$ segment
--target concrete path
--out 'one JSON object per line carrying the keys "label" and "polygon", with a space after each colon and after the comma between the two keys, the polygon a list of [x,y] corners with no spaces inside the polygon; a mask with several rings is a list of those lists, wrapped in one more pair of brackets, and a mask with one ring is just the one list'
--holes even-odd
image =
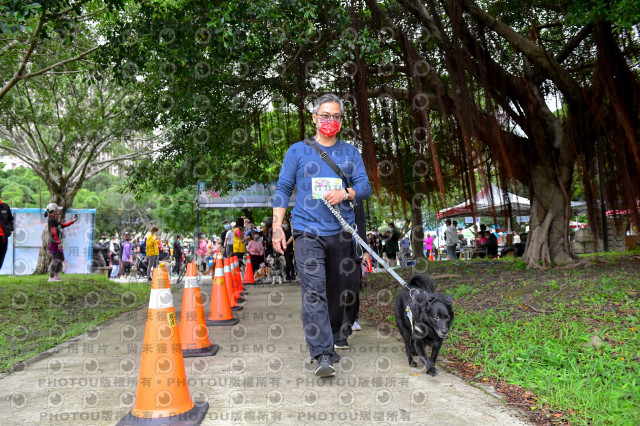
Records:
{"label": "concrete path", "polygon": [[[362,330],[350,339],[351,349],[343,352],[335,378],[315,379],[305,343],[300,319],[301,301],[299,285],[249,287],[248,300],[243,310],[235,313],[241,323],[232,327],[209,327],[212,342],[220,345],[220,350],[215,357],[185,359],[185,366],[194,402],[209,401],[210,407],[203,425],[254,424],[385,424],[520,425],[528,423],[497,399],[439,368],[439,375],[435,378],[407,365],[403,344],[394,337],[378,330],[375,324],[364,322]],[[147,306],[130,312],[90,332],[19,365],[16,371],[0,379],[0,424],[113,425],[132,408],[135,397]],[[178,318],[182,291],[178,290],[173,296]],[[210,277],[204,284],[205,295],[211,291]]]}

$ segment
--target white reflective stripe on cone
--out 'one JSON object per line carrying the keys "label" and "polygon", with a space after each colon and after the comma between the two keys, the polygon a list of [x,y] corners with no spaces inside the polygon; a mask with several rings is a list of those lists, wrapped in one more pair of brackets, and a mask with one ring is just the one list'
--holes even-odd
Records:
{"label": "white reflective stripe on cone", "polygon": [[231,272],[231,268],[228,264],[223,267],[224,274],[225,273],[229,273]]}
{"label": "white reflective stripe on cone", "polygon": [[198,288],[199,286],[197,277],[185,277],[185,283],[184,288]]}
{"label": "white reflective stripe on cone", "polygon": [[169,287],[164,289],[151,289],[149,305],[149,309],[161,309],[166,308],[173,307],[173,300],[171,290]]}
{"label": "white reflective stripe on cone", "polygon": [[215,271],[215,277],[224,277],[224,273],[223,268],[216,268]]}

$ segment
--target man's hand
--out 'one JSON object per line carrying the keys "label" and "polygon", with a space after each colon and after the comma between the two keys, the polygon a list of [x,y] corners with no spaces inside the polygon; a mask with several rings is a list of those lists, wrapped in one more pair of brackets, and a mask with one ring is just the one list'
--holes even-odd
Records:
{"label": "man's hand", "polygon": [[335,190],[329,191],[324,194],[323,198],[327,200],[332,206],[337,204],[343,201],[347,198],[347,193],[343,190],[345,189],[338,189],[340,190]]}
{"label": "man's hand", "polygon": [[272,228],[272,243],[275,250],[281,254],[283,254],[287,247],[286,237],[281,225],[274,225]]}
{"label": "man's hand", "polygon": [[63,248],[63,244],[62,243],[58,243],[58,247],[60,251],[61,250],[62,252]]}

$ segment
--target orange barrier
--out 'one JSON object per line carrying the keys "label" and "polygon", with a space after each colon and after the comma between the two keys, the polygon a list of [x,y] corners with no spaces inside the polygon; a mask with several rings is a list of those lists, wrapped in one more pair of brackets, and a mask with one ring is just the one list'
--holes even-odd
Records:
{"label": "orange barrier", "polygon": [[246,284],[255,284],[254,277],[254,272],[252,267],[251,258],[250,254],[247,254],[247,263],[245,269],[244,277],[244,281],[242,281]]}
{"label": "orange barrier", "polygon": [[207,326],[221,326],[238,324],[239,320],[233,317],[231,310],[227,289],[224,278],[224,271],[222,259],[219,256],[216,260],[216,265],[213,283],[210,310],[209,316],[206,321]]}
{"label": "orange barrier", "polygon": [[123,417],[117,426],[134,425],[185,424],[195,425],[201,423],[209,407],[209,403],[195,405],[190,396],[182,353],[173,301],[166,269],[158,267],[153,270],[150,299],[144,336],[138,384],[135,404],[131,411]]}
{"label": "orange barrier", "polygon": [[234,284],[229,261],[228,259],[224,259],[224,271],[225,285],[226,285],[229,298],[229,301],[232,311],[238,311],[243,309],[243,307],[238,305],[237,301],[234,295],[233,283]]}
{"label": "orange barrier", "polygon": [[238,257],[234,256],[233,264],[231,267],[235,285],[234,286],[234,295],[238,303],[244,302],[246,300],[241,296],[245,294],[242,286],[242,282],[240,269]]}
{"label": "orange barrier", "polygon": [[192,262],[187,264],[185,279],[179,328],[179,333],[183,357],[193,357],[212,356],[216,354],[219,348],[219,345],[211,343],[206,323],[204,308],[202,301],[201,291],[198,284],[197,271],[197,267],[196,263]]}

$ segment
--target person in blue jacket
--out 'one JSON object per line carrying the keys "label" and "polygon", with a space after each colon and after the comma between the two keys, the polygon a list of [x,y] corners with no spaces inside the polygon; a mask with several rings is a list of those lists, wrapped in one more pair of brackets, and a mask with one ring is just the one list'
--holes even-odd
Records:
{"label": "person in blue jacket", "polygon": [[[316,362],[315,374],[321,378],[336,375],[332,362],[339,359],[334,349],[348,349],[346,340],[352,329],[344,325],[345,307],[340,301],[344,292],[353,287],[352,281],[359,282],[361,271],[353,260],[354,248],[351,235],[342,229],[341,225],[321,199],[325,199],[333,206],[338,205],[343,218],[352,225],[356,222],[352,201],[360,203],[371,195],[371,188],[361,155],[356,147],[336,137],[340,129],[343,116],[343,106],[340,98],[332,94],[326,94],[317,98],[313,106],[312,116],[317,129],[315,137],[311,140],[297,142],[288,149],[281,168],[274,198],[273,219],[273,248],[281,254],[288,248],[282,226],[289,200],[295,187],[295,206],[292,211],[291,222],[295,246],[295,259],[299,270],[302,292],[302,318],[305,337],[311,356]],[[346,184],[311,145],[315,143],[337,164],[347,180]]]}

